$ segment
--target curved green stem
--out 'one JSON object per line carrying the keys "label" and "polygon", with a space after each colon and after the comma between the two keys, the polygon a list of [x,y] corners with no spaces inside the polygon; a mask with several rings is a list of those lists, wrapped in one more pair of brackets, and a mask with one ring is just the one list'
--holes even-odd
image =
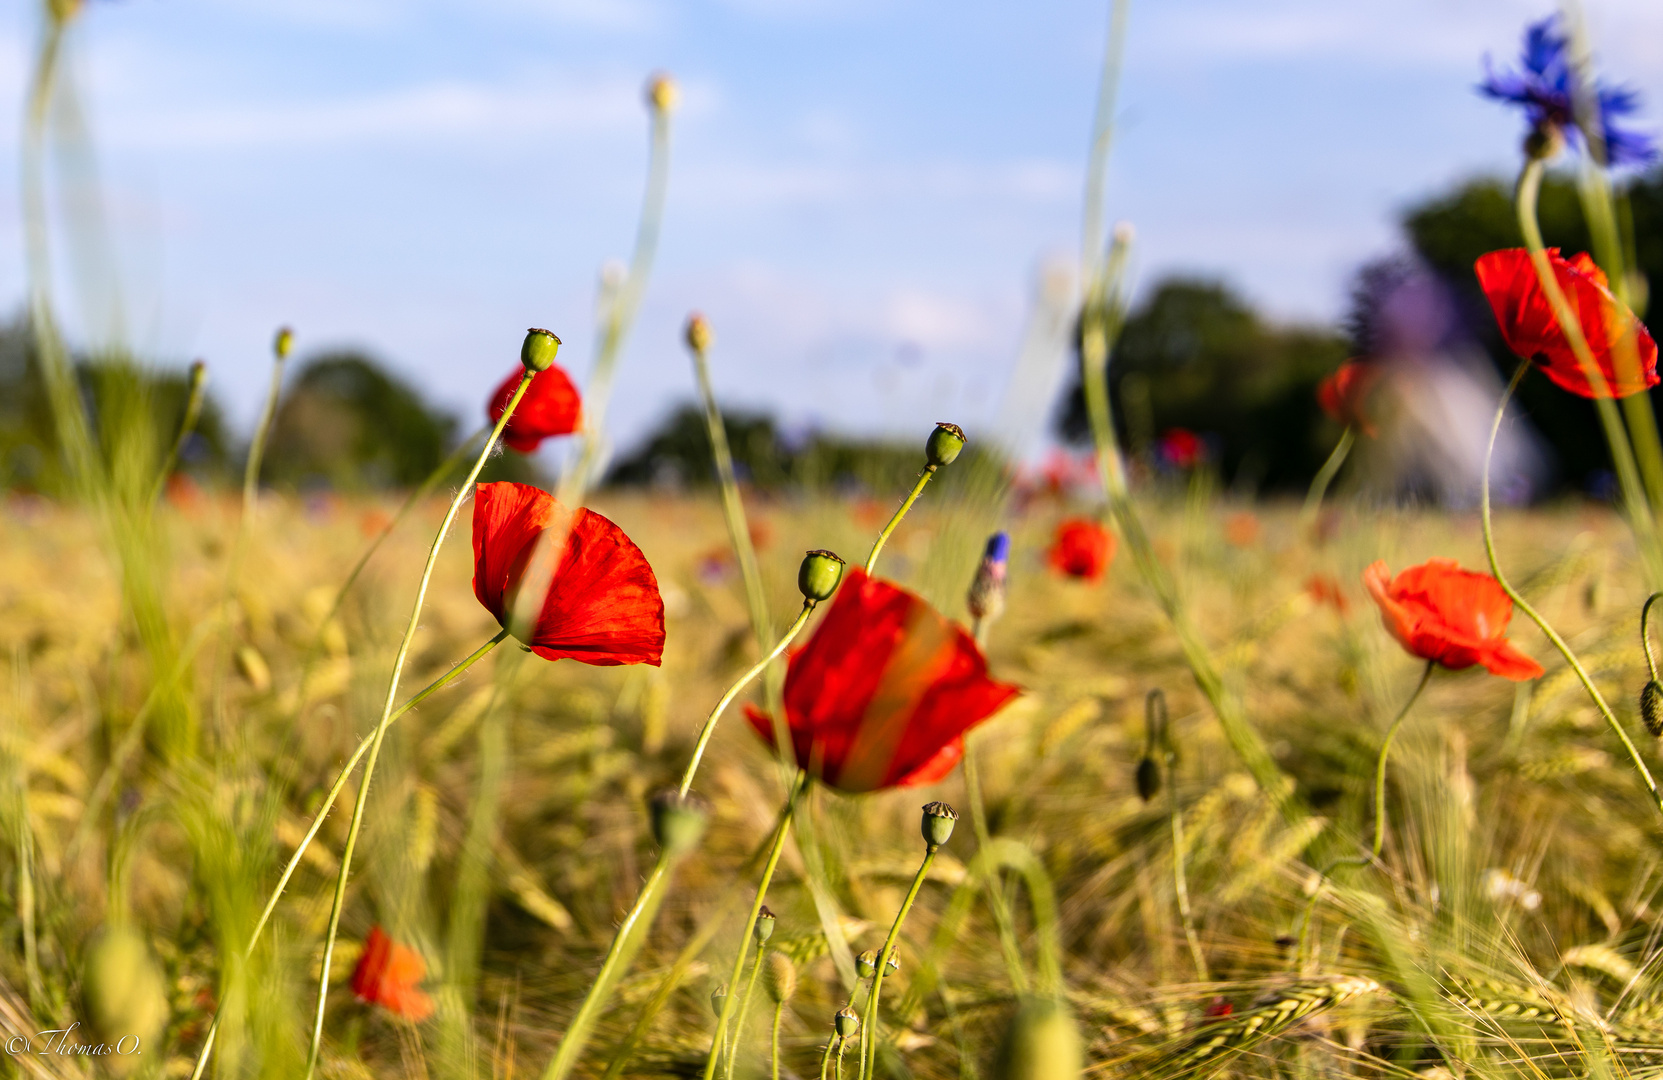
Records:
{"label": "curved green stem", "polygon": [[679,785],[680,794],[685,796],[689,790],[706,748],[722,715],[737,695],[778,657],[805,625],[815,606],[815,601],[807,598],[797,618],[768,654],[741,676],[720,699],[708,717],[698,736],[693,753]]}
{"label": "curved green stem", "polygon": [[[1014,927],[1014,920],[998,872],[992,872],[983,882],[1013,989],[1020,995],[1027,993],[1028,981]],[[987,851],[992,841],[984,803],[975,752],[974,733],[967,733],[961,766],[973,831],[977,841],[978,853]]]}
{"label": "curved green stem", "polygon": [[[254,927],[244,951],[244,959],[250,957],[290,880],[359,762],[369,750],[374,738],[373,734],[364,738],[344,765],[314,816],[310,825],[293,852]],[[507,638],[508,632],[503,630],[401,706],[392,715],[392,721],[396,720],[451,682]],[[191,1076],[191,1080],[199,1080],[205,1068],[213,1047],[219,1018],[217,1014],[211,1023]]]}
{"label": "curved green stem", "polygon": [[201,361],[192,366],[186,409],[176,438],[160,466],[150,495],[146,501],[148,506],[154,507],[164,491],[168,477],[178,461],[184,446],[196,427],[205,397],[206,377]]}
{"label": "curved green stem", "polygon": [[1377,861],[1356,856],[1344,856],[1329,862],[1319,873],[1318,882],[1305,906],[1295,954],[1296,972],[1303,969],[1304,961],[1307,954],[1307,944],[1315,908],[1327,885],[1331,874],[1336,869],[1344,865],[1367,866]]}
{"label": "curved green stem", "polygon": [[1386,825],[1385,790],[1387,761],[1391,747],[1400,728],[1413,705],[1427,685],[1436,667],[1436,662],[1429,660],[1417,685],[1388,728],[1378,755],[1375,776],[1375,822],[1372,849],[1372,856],[1378,861],[1383,849]]}
{"label": "curved green stem", "polygon": [[[753,963],[735,1022],[733,1034],[733,1043],[736,1050],[745,1029],[745,1024],[754,991],[766,954],[766,945],[759,946],[757,955]],[[737,1052],[729,1052],[724,1068],[724,1078],[732,1078]]]}
{"label": "curved green stem", "polygon": [[894,955],[903,924],[919,893],[939,849],[938,845],[930,844],[879,953],[870,996],[867,1001],[861,1028],[861,1077],[875,1076],[877,1045],[878,1040],[875,1026],[878,1020],[882,985],[890,958]]}
{"label": "curved green stem", "polygon": [[[784,849],[797,802],[808,782],[807,773],[799,771],[787,798],[784,810],[775,831],[769,854],[760,879],[749,915],[744,926],[728,986],[737,988],[744,970],[744,966],[756,922],[774,873]],[[729,1020],[733,1010],[736,994],[730,992],[724,1000],[702,1075],[704,1080],[712,1080],[719,1055],[725,1043]]]}
{"label": "curved green stem", "polygon": [[1640,623],[1640,634],[1642,646],[1651,682],[1658,682],[1658,673],[1652,651],[1649,635],[1649,614],[1654,602],[1663,597],[1663,592],[1653,592],[1643,605]]}
{"label": "curved green stem", "polygon": [[927,464],[908,495],[878,536],[865,564],[865,572],[870,575],[887,540],[921,494],[923,490],[937,470],[936,466]]}
{"label": "curved green stem", "polygon": [[834,1034],[828,1041],[822,1059],[820,1074],[820,1080],[829,1080],[829,1070],[834,1050],[839,1046],[842,1040],[840,1036]]}
{"label": "curved green stem", "polygon": [[1320,508],[1326,492],[1346,460],[1355,442],[1355,429],[1348,425],[1343,431],[1334,449],[1313,480],[1297,520],[1302,532],[1315,517]]}
{"label": "curved green stem", "polygon": [[390,726],[399,683],[417,629],[427,590],[441,547],[450,527],[502,432],[529,386],[534,373],[527,369],[466,479],[451,502],[432,545],[419,582],[411,614],[394,661],[381,719],[374,732],[341,859],[320,970],[317,1011],[310,1044],[306,1074],[308,1080],[315,1074],[321,1046],[333,950],[343,909],[352,860],[367,804],[371,783],[386,730]]}
{"label": "curved green stem", "polygon": [[1530,365],[1530,361],[1523,361],[1505,389],[1490,431],[1481,478],[1481,523],[1486,553],[1492,574],[1517,607],[1535,623],[1569,665],[1608,725],[1622,743],[1643,783],[1659,811],[1663,815],[1663,795],[1635,745],[1619,722],[1589,674],[1569,646],[1541,614],[1520,595],[1503,574],[1494,543],[1491,512],[1490,485],[1491,462],[1506,406]]}
{"label": "curved green stem", "polygon": [[1194,923],[1187,884],[1186,862],[1182,814],[1176,789],[1175,774],[1175,755],[1167,750],[1163,755],[1168,793],[1170,830],[1173,850],[1175,899],[1188,946],[1200,982],[1210,982],[1210,974]]}

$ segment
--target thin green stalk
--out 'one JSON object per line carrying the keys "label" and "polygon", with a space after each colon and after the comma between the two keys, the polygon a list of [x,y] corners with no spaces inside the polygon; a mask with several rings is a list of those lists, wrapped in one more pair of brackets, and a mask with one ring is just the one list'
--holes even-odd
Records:
{"label": "thin green stalk", "polygon": [[1126,540],[1139,571],[1173,627],[1197,685],[1209,701],[1233,750],[1263,791],[1289,816],[1299,813],[1292,800],[1293,785],[1276,764],[1245,714],[1238,696],[1229,691],[1183,605],[1174,583],[1157,558],[1130,496],[1122,457],[1119,452],[1109,406],[1106,374],[1110,344],[1119,327],[1123,305],[1118,295],[1129,246],[1117,239],[1102,280],[1093,285],[1082,316],[1081,369],[1082,387],[1096,450],[1099,471],[1112,514]]}
{"label": "thin green stalk", "polygon": [[908,495],[878,536],[865,564],[865,570],[868,575],[872,573],[881,551],[890,536],[918,498],[937,470],[934,464],[927,464]]}
{"label": "thin green stalk", "polygon": [[1108,159],[1112,144],[1118,87],[1125,45],[1129,0],[1113,0],[1108,33],[1106,39],[1085,182],[1082,233],[1081,265],[1085,279],[1092,277],[1102,242],[1102,223]]}
{"label": "thin green stalk", "polygon": [[1417,699],[1430,681],[1436,666],[1436,661],[1428,660],[1421,677],[1413,691],[1389,726],[1381,745],[1375,772],[1375,821],[1372,854],[1377,861],[1381,856],[1384,842],[1387,816],[1385,801],[1386,767],[1390,750],[1397,733]]}
{"label": "thin green stalk", "polygon": [[651,131],[647,177],[634,249],[624,280],[604,312],[592,371],[584,389],[584,419],[578,456],[562,477],[557,497],[564,506],[577,507],[593,480],[593,475],[603,453],[602,429],[619,356],[638,310],[654,262],[662,223],[668,176],[670,123],[669,110],[654,104],[651,113]]}
{"label": "thin green stalk", "polygon": [[162,495],[168,478],[179,459],[185,444],[195,430],[205,398],[206,366],[199,360],[192,364],[186,409],[176,438],[158,471],[147,505],[153,507]]}
{"label": "thin green stalk", "polygon": [[400,678],[418,627],[427,589],[443,542],[463,502],[472,492],[473,484],[506,424],[513,414],[531,381],[534,372],[527,370],[466,479],[453,499],[432,544],[418,587],[411,615],[395,658],[381,719],[375,730],[341,859],[320,971],[317,1012],[308,1055],[307,1080],[315,1074],[320,1052],[329,983],[329,973],[355,847],[361,827],[375,768],[386,730],[390,725]]}
{"label": "thin green stalk", "polygon": [[[1544,164],[1541,160],[1530,160],[1522,170],[1515,193],[1518,222],[1544,294],[1571,349],[1595,393],[1594,403],[1610,450],[1630,524],[1653,583],[1663,582],[1663,556],[1651,503],[1647,500],[1632,446],[1617,407],[1583,333],[1577,314],[1571,307],[1557,279],[1545,249],[1537,218],[1537,205]],[[1649,401],[1650,395],[1636,395]]]}
{"label": "thin green stalk", "polygon": [[[1014,927],[1014,919],[998,873],[993,870],[983,882],[1013,989],[1019,995],[1026,994],[1029,985]],[[975,752],[974,732],[966,735],[966,744],[961,766],[972,826],[979,853],[988,850],[992,840],[983,798]]]}
{"label": "thin green stalk", "polygon": [[[750,973],[735,1022],[733,1033],[733,1043],[736,1051],[745,1029],[745,1024],[758,977],[762,967],[767,951],[765,943],[759,947]],[[731,1078],[737,1053],[732,1051],[728,1056],[724,1067],[724,1078]]]}
{"label": "thin green stalk", "polygon": [[841,1042],[841,1036],[834,1034],[827,1044],[822,1059],[820,1071],[820,1080],[828,1080],[830,1065],[834,1050]]}
{"label": "thin green stalk", "polygon": [[1194,923],[1187,884],[1186,861],[1182,814],[1176,789],[1175,755],[1169,749],[1163,753],[1168,793],[1170,830],[1172,843],[1174,887],[1176,902],[1189,950],[1196,969],[1198,982],[1210,982],[1210,974]]}
{"label": "thin green stalk", "polygon": [[780,1074],[780,1032],[783,1013],[786,1002],[782,999],[775,1004],[771,1028],[771,1080],[779,1080]]}
{"label": "thin green stalk", "polygon": [[[843,1063],[844,1053],[848,1039],[840,1039],[838,1045],[835,1075],[837,1080],[842,1080],[843,1074]],[[864,1027],[862,1030],[864,1035]]]}
{"label": "thin green stalk", "polygon": [[684,796],[688,793],[704,752],[722,715],[737,695],[776,659],[803,628],[816,605],[814,600],[806,599],[797,618],[768,654],[739,678],[720,699],[710,714],[701,730],[679,786],[679,793]]}
{"label": "thin green stalk", "polygon": [[[768,857],[760,878],[750,913],[742,930],[739,946],[728,985],[737,988],[741,978],[756,922],[774,873],[785,846],[797,802],[808,782],[807,774],[800,771],[789,793],[779,822],[776,828]],[[719,1055],[726,1040],[730,1016],[734,1007],[735,994],[730,992],[724,1000],[702,1075],[704,1080],[712,1080]]]}
{"label": "thin green stalk", "polygon": [[689,342],[718,479],[726,526],[737,557],[746,594],[753,631],[759,650],[765,650],[772,631],[765,593],[754,547],[750,537],[747,517],[739,490],[721,411],[715,398],[709,375],[706,345]]}
{"label": "thin green stalk", "polygon": [[1303,532],[1317,515],[1327,490],[1342,467],[1355,441],[1355,429],[1348,425],[1343,431],[1334,449],[1314,478],[1298,518],[1299,529]]}
{"label": "thin green stalk", "polygon": [[861,1028],[861,1058],[860,1077],[875,1076],[877,1045],[876,1024],[878,1020],[882,985],[890,958],[894,955],[903,923],[919,893],[939,849],[934,843],[928,845],[923,859],[891,927],[883,947],[879,952],[875,973],[872,980],[872,990],[867,1002]]}
{"label": "thin green stalk", "polygon": [[1520,595],[1503,574],[1495,547],[1491,517],[1490,476],[1491,461],[1506,406],[1531,364],[1529,360],[1521,362],[1505,390],[1493,422],[1486,451],[1481,479],[1481,523],[1486,553],[1493,576],[1518,608],[1536,624],[1567,662],[1611,729],[1622,743],[1659,811],[1663,815],[1663,795],[1638,750],[1610,708],[1589,674],[1569,646],[1541,614]]}

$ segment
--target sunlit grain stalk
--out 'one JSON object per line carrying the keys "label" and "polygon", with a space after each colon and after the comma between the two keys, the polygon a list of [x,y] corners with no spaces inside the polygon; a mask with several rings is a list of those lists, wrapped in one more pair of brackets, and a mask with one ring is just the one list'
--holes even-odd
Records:
{"label": "sunlit grain stalk", "polygon": [[[1502,571],[1494,542],[1491,511],[1490,474],[1494,450],[1507,405],[1517,387],[1533,364],[1526,360],[1521,362],[1504,391],[1490,430],[1481,479],[1481,523],[1486,553],[1492,574],[1517,607],[1535,623],[1567,662],[1608,725],[1623,745],[1643,783],[1659,811],[1663,815],[1663,795],[1638,750],[1572,649],[1539,612],[1513,587]],[[1567,321],[1560,304],[1555,306],[1562,325],[1568,332],[1575,323],[1574,315]],[[1550,266],[1547,279],[1553,279]],[[1609,405],[1609,398],[1601,400]]]}
{"label": "sunlit grain stalk", "polygon": [[[760,942],[740,1003],[733,1030],[735,1050],[744,1033],[746,1021],[758,978],[767,955],[767,942]],[[724,1078],[732,1078],[735,1063],[737,1052],[728,1054],[724,1069]]]}
{"label": "sunlit grain stalk", "polygon": [[320,1051],[327,1000],[330,967],[352,861],[381,745],[390,724],[402,671],[416,632],[427,589],[443,542],[463,501],[472,494],[472,487],[501,433],[517,407],[535,373],[528,367],[468,476],[453,499],[432,544],[417,590],[412,612],[395,658],[381,719],[373,736],[347,837],[343,847],[320,972],[317,1012],[308,1053],[307,1078],[315,1074]]}
{"label": "sunlit grain stalk", "polygon": [[1208,966],[1198,936],[1191,908],[1186,869],[1186,848],[1183,829],[1183,815],[1176,788],[1176,743],[1170,729],[1170,722],[1164,693],[1156,688],[1146,697],[1146,728],[1150,745],[1145,752],[1159,752],[1167,793],[1168,815],[1172,848],[1174,896],[1188,947],[1200,983],[1210,981]]}
{"label": "sunlit grain stalk", "polygon": [[[808,783],[808,773],[799,771],[785,802],[759,882],[749,915],[741,931],[739,946],[728,985],[738,988],[756,923],[790,831],[797,804]],[[719,1056],[729,1041],[727,1037],[729,1021],[734,1007],[736,994],[730,994],[724,999],[702,1075],[704,1080],[712,1080]],[[735,1051],[729,1050],[730,1060]],[[736,1031],[733,1043],[738,1040]]]}
{"label": "sunlit grain stalk", "polygon": [[1418,698],[1429,682],[1436,667],[1436,661],[1428,660],[1421,677],[1413,691],[1389,726],[1381,744],[1375,771],[1374,804],[1375,816],[1372,855],[1377,861],[1380,857],[1384,846],[1387,814],[1385,800],[1386,771],[1389,753],[1398,731]]}

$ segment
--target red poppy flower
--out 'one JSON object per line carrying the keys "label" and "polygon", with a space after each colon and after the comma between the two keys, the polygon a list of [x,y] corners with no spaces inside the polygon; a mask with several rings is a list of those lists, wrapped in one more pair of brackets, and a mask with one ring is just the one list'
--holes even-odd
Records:
{"label": "red poppy flower", "polygon": [[[936,782],[948,775],[963,755],[962,734],[990,716],[1019,692],[1017,688],[988,678],[985,660],[969,634],[910,592],[852,568],[811,640],[790,657],[784,691],[787,724],[798,764],[825,784],[853,793]],[[746,714],[762,738],[773,746],[774,730],[770,716],[747,705]]]}
{"label": "red poppy flower", "polygon": [[1058,528],[1047,558],[1050,566],[1062,574],[1095,582],[1103,577],[1116,552],[1117,538],[1103,523],[1090,519],[1076,518],[1064,521]]}
{"label": "red poppy flower", "polygon": [[1385,562],[1375,562],[1362,573],[1365,585],[1380,608],[1386,629],[1413,655],[1458,671],[1478,663],[1494,674],[1517,682],[1540,677],[1545,670],[1534,660],[1517,650],[1503,634],[1512,614],[1513,602],[1496,580],[1490,576],[1461,569],[1453,560],[1438,558],[1407,569],[1393,578]]}
{"label": "red poppy flower", "polygon": [[1205,457],[1205,445],[1202,439],[1193,432],[1183,428],[1172,428],[1163,433],[1158,442],[1158,448],[1161,455],[1169,464],[1180,469],[1190,469],[1199,465]]}
{"label": "red poppy flower", "polygon": [[1325,413],[1342,425],[1356,428],[1369,437],[1374,437],[1378,431],[1365,408],[1367,400],[1379,377],[1379,370],[1371,363],[1354,360],[1347,362],[1320,383],[1317,392],[1318,403]]}
{"label": "red poppy flower", "polygon": [[1635,315],[1611,294],[1605,274],[1585,252],[1566,261],[1555,247],[1547,252],[1556,280],[1577,317],[1588,348],[1606,386],[1597,389],[1577,359],[1541,287],[1540,281],[1526,249],[1505,249],[1479,257],[1475,269],[1509,347],[1521,357],[1532,359],[1557,386],[1583,397],[1626,397],[1659,384],[1657,344]]}
{"label": "red poppy flower", "polygon": [[640,549],[613,522],[585,508],[572,513],[543,491],[527,485],[507,482],[477,485],[474,507],[473,544],[475,561],[474,588],[477,599],[505,626],[540,536],[547,534],[564,544],[527,644],[537,654],[549,660],[568,658],[599,666],[644,663],[659,666],[665,637],[663,606],[655,576]]}
{"label": "red poppy flower", "polygon": [[367,1003],[381,1006],[399,1017],[418,1022],[430,1016],[434,1009],[433,1000],[418,987],[426,972],[425,960],[416,951],[392,940],[379,926],[374,926],[366,940],[351,979],[352,989],[359,999]]}
{"label": "red poppy flower", "polygon": [[1317,604],[1330,606],[1342,616],[1348,615],[1350,604],[1338,580],[1329,574],[1318,573],[1310,576],[1305,583],[1305,593]]}
{"label": "red poppy flower", "polygon": [[[534,452],[544,439],[573,433],[581,427],[581,400],[579,392],[565,372],[557,364],[534,376],[529,386],[502,433],[502,442],[520,453]],[[499,386],[491,398],[488,413],[493,424],[499,420],[523,377],[523,369],[517,368]]]}

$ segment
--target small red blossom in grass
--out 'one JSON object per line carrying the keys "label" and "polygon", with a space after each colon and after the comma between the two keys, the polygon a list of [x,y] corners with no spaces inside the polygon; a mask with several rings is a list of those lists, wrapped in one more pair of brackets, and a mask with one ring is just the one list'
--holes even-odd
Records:
{"label": "small red blossom in grass", "polygon": [[1261,524],[1257,516],[1245,510],[1228,516],[1224,524],[1224,534],[1227,542],[1236,547],[1248,547],[1254,544],[1261,535]]}
{"label": "small red blossom in grass", "polygon": [[[556,365],[535,375],[502,433],[502,442],[519,453],[532,453],[547,438],[570,434],[581,428],[581,395],[564,370]],[[490,400],[488,414],[493,424],[500,419],[524,375],[524,369],[517,367],[499,386]]]}
{"label": "small red blossom in grass", "polygon": [[1207,1021],[1221,1020],[1232,1015],[1234,1010],[1233,1003],[1223,996],[1215,996],[1204,1009],[1204,1016]]}
{"label": "small red blossom in grass", "polygon": [[1453,560],[1436,558],[1392,576],[1384,561],[1373,562],[1363,573],[1364,584],[1381,610],[1385,628],[1413,655],[1456,671],[1479,664],[1495,675],[1521,682],[1545,674],[1541,665],[1515,648],[1504,635],[1514,607],[1511,599],[1494,577],[1462,569]]}
{"label": "small red blossom in grass", "polygon": [[1186,470],[1195,468],[1203,462],[1206,456],[1206,447],[1204,441],[1195,432],[1182,428],[1171,428],[1164,432],[1158,440],[1158,450],[1162,459],[1174,468]]}
{"label": "small red blossom in grass", "polygon": [[174,472],[168,476],[165,486],[165,496],[170,505],[181,511],[189,513],[201,510],[205,500],[201,487],[187,474],[182,472]]}
{"label": "small red blossom in grass", "polygon": [[[784,690],[786,722],[797,764],[827,785],[852,793],[933,783],[947,776],[963,756],[963,734],[993,714],[1019,692],[1017,687],[989,679],[985,660],[970,635],[913,593],[851,568],[811,641],[790,656]],[[747,705],[746,715],[762,738],[773,746],[774,728],[770,716]]]}
{"label": "small red blossom in grass", "polygon": [[1377,435],[1377,429],[1366,407],[1368,399],[1379,379],[1379,369],[1365,361],[1353,360],[1347,362],[1320,383],[1317,392],[1318,403],[1325,413],[1340,424],[1358,429],[1366,436],[1373,437]]}
{"label": "small red blossom in grass", "polygon": [[1331,575],[1318,573],[1310,576],[1305,583],[1305,592],[1315,603],[1331,607],[1343,617],[1349,613],[1350,604],[1338,580]]}
{"label": "small red blossom in grass", "polygon": [[1546,251],[1555,277],[1577,319],[1604,386],[1597,385],[1579,361],[1548,300],[1526,249],[1505,249],[1479,257],[1474,267],[1508,346],[1521,357],[1530,359],[1559,387],[1586,398],[1631,396],[1659,384],[1658,349],[1654,339],[1632,311],[1612,295],[1604,273],[1585,252],[1565,261],[1557,248]]}
{"label": "small red blossom in grass", "polygon": [[1115,534],[1100,522],[1091,519],[1075,518],[1066,520],[1059,525],[1047,557],[1048,564],[1056,571],[1067,576],[1094,582],[1101,580],[1113,559],[1118,543]]}
{"label": "small red blossom in grass", "polygon": [[391,525],[393,518],[380,508],[371,508],[361,514],[359,520],[359,529],[364,537],[371,538],[378,535]]}
{"label": "small red blossom in grass", "polygon": [[598,666],[644,663],[659,666],[664,642],[664,610],[655,575],[642,552],[616,524],[584,507],[573,513],[540,489],[516,483],[491,483],[476,487],[473,522],[474,590],[482,605],[506,627],[518,592],[542,535],[561,545],[543,602],[528,636],[521,639],[534,652],[550,661],[567,657]]}
{"label": "small red blossom in grass", "polygon": [[351,986],[357,997],[366,1003],[380,1006],[397,1016],[416,1022],[426,1019],[434,1010],[433,1000],[418,987],[426,973],[425,961],[416,951],[393,940],[378,925],[371,929],[351,978]]}

